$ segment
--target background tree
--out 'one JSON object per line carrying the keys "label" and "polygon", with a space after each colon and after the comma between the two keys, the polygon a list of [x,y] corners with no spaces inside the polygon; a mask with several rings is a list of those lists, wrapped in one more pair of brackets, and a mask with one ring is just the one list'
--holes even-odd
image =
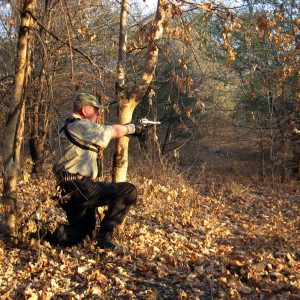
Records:
{"label": "background tree", "polygon": [[[118,85],[123,84],[123,80],[120,80],[120,75],[116,85],[117,87],[116,91],[119,96],[119,100],[122,100],[118,103],[119,113],[119,124],[125,124],[131,121],[134,110],[145,94],[153,78],[156,69],[158,56],[158,43],[162,36],[166,20],[167,20],[170,6],[167,1],[159,0],[158,3],[155,19],[151,27],[149,34],[147,34],[147,51],[144,62],[144,66],[141,75],[135,79],[135,83],[129,90],[125,92],[123,87]],[[128,137],[123,137],[117,140],[114,167],[114,182],[125,181],[127,172],[128,160],[128,145],[129,141]],[[126,33],[121,31],[120,36],[120,41],[124,41],[127,39],[121,35]],[[122,2],[123,6],[122,12],[127,9],[126,1]],[[119,47],[125,47],[124,43],[122,42]],[[119,57],[119,61],[124,59],[120,56]],[[123,18],[124,14],[120,16]],[[121,52],[125,50],[120,50]]]}
{"label": "background tree", "polygon": [[[28,87],[26,112],[29,130],[29,146],[30,154],[32,159],[33,167],[32,172],[40,175],[43,169],[45,150],[45,144],[47,141],[47,137],[49,130],[50,104],[52,83],[54,74],[51,71],[52,67],[55,63],[55,58],[51,54],[50,36],[41,27],[35,31],[35,41],[31,55],[32,66],[33,70],[30,80],[30,87]],[[44,6],[40,7],[41,15],[41,21],[46,28],[49,29],[52,19],[51,14],[54,8],[51,4],[51,1],[45,1]]]}
{"label": "background tree", "polygon": [[24,2],[21,12],[21,19],[20,26],[17,49],[17,61],[14,82],[14,90],[12,98],[10,102],[8,118],[7,119],[4,141],[3,156],[3,193],[2,202],[6,207],[6,225],[9,233],[13,235],[16,233],[16,214],[17,194],[16,196],[18,175],[20,164],[20,151],[23,138],[24,118],[24,97],[25,85],[27,84],[30,71],[29,57],[30,39],[32,33],[31,29],[33,25],[32,19],[26,11],[34,11],[36,4],[34,0],[29,0]]}
{"label": "background tree", "polygon": [[252,122],[260,134],[261,140],[261,151],[262,171],[267,167],[264,163],[266,157],[270,158],[270,170],[273,175],[277,168],[282,169],[282,181],[286,180],[290,145],[291,139],[290,124],[294,118],[298,119],[295,108],[299,99],[297,92],[297,80],[299,69],[297,43],[297,35],[299,35],[299,22],[297,16],[295,2],[285,3],[276,2],[269,3],[270,12],[266,13],[265,7],[249,3],[246,11],[241,14],[241,27],[234,36],[235,49],[237,53],[237,58],[233,65],[234,69],[238,71],[242,79],[243,89],[246,93],[244,100],[248,111],[252,111],[255,122]]}
{"label": "background tree", "polygon": [[[66,110],[68,110],[75,93],[82,90],[101,95],[105,98],[106,85],[110,86],[109,82],[102,79],[111,73],[108,69],[105,73],[102,65],[110,61],[106,59],[109,51],[103,51],[103,46],[107,45],[109,38],[109,33],[105,35],[97,31],[110,26],[106,24],[107,17],[113,9],[113,5],[107,9],[99,5],[97,1],[92,1],[81,3],[76,1],[66,2],[44,1],[44,3],[40,2],[38,13],[34,16],[39,28],[35,33],[35,48],[33,60],[34,64],[33,76],[31,80],[31,86],[27,109],[30,135],[29,142],[29,147],[32,160],[34,173],[41,173],[44,161],[47,142],[50,128],[59,123]],[[101,15],[100,21],[97,18]]]}
{"label": "background tree", "polygon": [[0,108],[1,110],[0,129],[2,140],[3,141],[4,132],[7,112],[8,112],[8,100],[12,92],[13,88],[14,68],[15,64],[16,48],[16,41],[18,37],[18,32],[19,24],[18,20],[19,16],[16,12],[7,8],[7,5],[0,5],[0,67],[0,86],[1,104]]}
{"label": "background tree", "polygon": [[[248,133],[259,137],[261,152],[260,158],[261,164],[261,174],[263,179],[267,170],[273,177],[281,169],[282,181],[286,178],[291,156],[291,137],[297,140],[295,133],[297,129],[294,121],[298,119],[297,102],[298,61],[297,38],[299,34],[299,20],[297,16],[297,9],[293,1],[287,4],[274,1],[267,5],[259,2],[247,1],[245,6],[235,8],[226,15],[220,13],[221,6],[215,8],[215,14],[212,13],[213,3],[206,7],[206,12],[190,12],[190,18],[193,22],[192,32],[193,40],[193,47],[197,41],[199,46],[194,52],[203,59],[194,59],[189,55],[189,63],[184,65],[190,68],[192,61],[202,61],[198,66],[205,65],[202,80],[205,80],[200,93],[196,93],[204,100],[207,111],[203,116],[201,125],[211,123],[215,129],[225,124],[247,129]],[[195,85],[197,77],[192,76]],[[294,125],[293,134],[289,131]],[[294,119],[292,127],[290,118]],[[202,73],[198,71],[196,76]],[[294,150],[294,154],[300,151]],[[208,93],[204,94],[207,88]]]}
{"label": "background tree", "polygon": [[[298,143],[299,101],[298,73],[299,69],[299,20],[297,16],[298,9],[293,1],[285,4],[277,1],[267,3],[247,1],[241,6],[228,9],[225,5],[212,2],[194,3],[186,1],[172,4],[162,1],[158,3],[156,14],[146,17],[138,8],[138,2],[119,2],[107,0],[101,3],[95,0],[73,1],[40,1],[35,12],[26,10],[36,24],[30,31],[34,40],[26,55],[31,62],[24,80],[23,97],[26,101],[26,110],[24,154],[29,150],[32,158],[34,172],[42,172],[42,164],[59,122],[70,111],[74,94],[82,91],[96,94],[106,106],[106,123],[126,123],[145,116],[163,121],[163,125],[153,135],[151,156],[161,165],[173,160],[179,169],[188,161],[196,162],[200,149],[194,145],[209,135],[219,136],[226,129],[231,132],[239,130],[249,138],[255,136],[256,145],[261,147],[261,171],[270,170],[274,177],[279,170],[285,179],[293,152],[296,160],[298,151],[292,147]],[[0,90],[2,96],[12,98],[12,60],[19,19],[13,16],[21,10],[15,1],[1,4],[3,22],[0,38],[1,45]],[[126,180],[128,160],[128,137],[116,141],[114,171],[114,181]],[[119,26],[120,11],[128,25]],[[111,167],[111,156],[108,152],[107,166]],[[3,112],[8,114],[8,107],[3,105]]]}

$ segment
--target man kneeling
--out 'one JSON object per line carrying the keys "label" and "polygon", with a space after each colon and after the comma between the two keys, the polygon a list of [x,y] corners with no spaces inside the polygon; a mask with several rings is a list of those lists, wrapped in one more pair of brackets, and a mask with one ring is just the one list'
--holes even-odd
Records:
{"label": "man kneeling", "polygon": [[[88,236],[97,239],[99,248],[113,249],[115,246],[112,236],[116,226],[122,223],[130,207],[136,203],[137,193],[135,186],[133,184],[125,182],[115,183],[97,182],[93,181],[98,175],[99,169],[99,155],[104,147],[105,149],[111,139],[119,138],[126,135],[137,135],[141,133],[143,129],[142,125],[133,124],[121,125],[117,124],[111,125],[100,125],[96,123],[99,114],[99,110],[103,108],[94,96],[81,93],[76,98],[74,102],[73,115],[64,121],[60,130],[58,145],[56,151],[56,162],[53,168],[54,173],[57,179],[57,186],[61,194],[59,202],[66,214],[69,224],[62,224],[57,227],[53,233],[46,231],[42,234],[44,239],[51,243],[66,246],[70,246],[79,243]],[[101,206],[107,206],[108,208],[104,218],[100,224],[100,230],[95,235],[96,219],[96,209]]]}

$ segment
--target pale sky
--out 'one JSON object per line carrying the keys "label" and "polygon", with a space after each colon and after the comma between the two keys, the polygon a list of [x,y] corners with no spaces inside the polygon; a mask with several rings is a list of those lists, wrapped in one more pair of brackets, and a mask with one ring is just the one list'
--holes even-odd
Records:
{"label": "pale sky", "polygon": [[[156,10],[158,0],[138,0],[142,2],[142,6],[145,10],[149,10],[149,12],[154,12],[152,11]],[[216,3],[218,2],[222,2],[226,4],[230,7],[231,6],[241,5],[243,1],[239,0],[219,0],[221,1],[216,1]],[[209,2],[210,2],[209,0],[205,1],[190,0],[190,2],[200,3]],[[171,0],[170,2],[172,2]],[[176,2],[175,0],[174,2]]]}
{"label": "pale sky", "polygon": [[156,9],[157,5],[157,0],[142,0],[143,4],[142,6],[145,7],[145,10],[149,10],[149,12],[153,12]]}

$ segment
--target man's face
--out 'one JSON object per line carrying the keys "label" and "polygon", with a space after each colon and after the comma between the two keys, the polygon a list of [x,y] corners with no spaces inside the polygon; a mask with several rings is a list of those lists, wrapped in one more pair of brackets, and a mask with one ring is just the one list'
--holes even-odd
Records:
{"label": "man's face", "polygon": [[88,119],[93,122],[96,122],[99,115],[99,109],[93,106],[86,106],[85,115],[85,119]]}

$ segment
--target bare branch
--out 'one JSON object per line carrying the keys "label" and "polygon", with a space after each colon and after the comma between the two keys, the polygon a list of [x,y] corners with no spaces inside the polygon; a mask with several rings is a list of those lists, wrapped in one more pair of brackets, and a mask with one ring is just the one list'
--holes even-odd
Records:
{"label": "bare branch", "polygon": [[69,42],[71,41],[65,41],[46,28],[44,24],[43,23],[39,21],[37,17],[33,15],[31,11],[24,11],[29,14],[36,23],[44,30],[55,39],[58,41],[59,41],[74,51],[80,54],[86,59],[96,68],[100,75],[101,73],[101,71],[107,71],[107,70],[96,64],[91,58],[91,57],[78,48],[74,46]]}

